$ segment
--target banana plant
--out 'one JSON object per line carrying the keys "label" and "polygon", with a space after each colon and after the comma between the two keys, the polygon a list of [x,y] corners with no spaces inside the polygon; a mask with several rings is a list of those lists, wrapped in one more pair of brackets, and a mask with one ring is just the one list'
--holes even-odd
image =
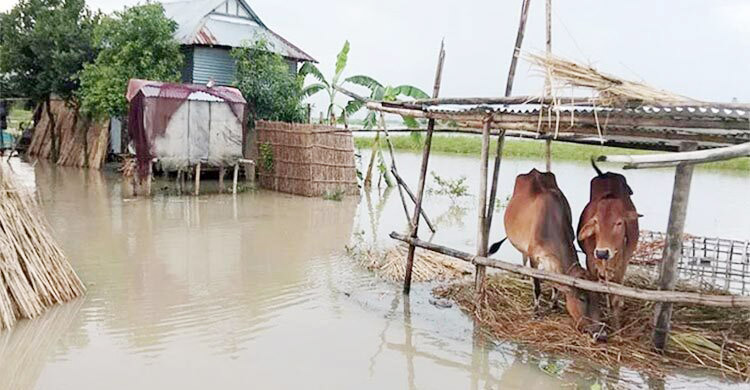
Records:
{"label": "banana plant", "polygon": [[[409,97],[415,99],[425,99],[430,97],[425,92],[416,87],[409,85],[402,85],[394,87],[390,86],[385,86],[369,76],[359,75],[349,77],[344,81],[355,84],[368,88],[370,91],[369,99],[376,101],[395,101],[402,97]],[[372,148],[372,152],[364,182],[365,187],[370,188],[372,181],[372,172],[377,154],[380,159],[379,169],[381,176],[385,176],[386,182],[390,187],[393,183],[389,176],[389,171],[385,168],[385,162],[380,149],[380,131],[385,129],[385,119],[383,113],[369,110],[363,122],[364,129],[371,129],[376,128],[376,133]],[[364,107],[364,102],[357,100],[350,100],[344,110],[345,114],[349,116],[353,115]],[[420,125],[415,118],[407,116],[402,116],[405,125],[410,128],[416,128]]]}
{"label": "banana plant", "polygon": [[339,84],[342,75],[348,61],[348,54],[350,49],[350,45],[347,39],[338,55],[336,59],[335,72],[330,81],[325,78],[322,73],[313,63],[309,62],[304,63],[300,69],[299,74],[303,80],[309,75],[313,76],[318,81],[303,88],[301,97],[306,98],[315,94],[321,91],[325,91],[328,95],[329,99],[326,116],[326,120],[332,125],[335,121],[335,110],[340,108],[343,116],[345,108],[335,103],[335,99],[338,92],[336,88]]}

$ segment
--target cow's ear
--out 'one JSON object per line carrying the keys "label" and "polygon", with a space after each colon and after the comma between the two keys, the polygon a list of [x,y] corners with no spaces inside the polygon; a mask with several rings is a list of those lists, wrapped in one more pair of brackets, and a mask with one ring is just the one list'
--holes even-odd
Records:
{"label": "cow's ear", "polygon": [[583,225],[578,233],[578,240],[581,241],[585,240],[592,236],[596,233],[597,222],[597,218],[592,218]]}
{"label": "cow's ear", "polygon": [[638,213],[635,211],[628,211],[627,213],[626,211],[625,218],[628,220],[637,220],[638,218],[643,217],[643,215]]}

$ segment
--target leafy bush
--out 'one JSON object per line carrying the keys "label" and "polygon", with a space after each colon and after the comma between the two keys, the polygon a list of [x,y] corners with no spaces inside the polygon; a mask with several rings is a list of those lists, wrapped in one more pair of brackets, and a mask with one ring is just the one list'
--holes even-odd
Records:
{"label": "leafy bush", "polygon": [[121,116],[127,111],[127,102],[125,96],[128,80],[132,78],[174,82],[179,81],[183,62],[179,44],[172,36],[177,28],[177,23],[166,17],[162,5],[158,3],[149,3],[145,5],[131,7],[119,12],[115,12],[113,17],[107,17],[94,29],[94,38],[96,46],[100,51],[94,63],[86,65],[81,75],[81,88],[78,93],[84,111],[95,118],[108,115]]}
{"label": "leafy bush", "polygon": [[237,62],[235,83],[247,101],[251,111],[252,120],[258,119],[291,122],[305,122],[305,111],[301,105],[303,78],[291,72],[288,64],[279,54],[271,52],[268,43],[263,40],[258,40],[253,45],[233,49],[230,54]]}
{"label": "leafy bush", "polygon": [[431,174],[437,185],[437,188],[430,188],[429,193],[437,195],[447,195],[454,202],[460,198],[468,195],[468,185],[466,184],[467,176],[461,176],[455,179],[444,178],[432,171]]}

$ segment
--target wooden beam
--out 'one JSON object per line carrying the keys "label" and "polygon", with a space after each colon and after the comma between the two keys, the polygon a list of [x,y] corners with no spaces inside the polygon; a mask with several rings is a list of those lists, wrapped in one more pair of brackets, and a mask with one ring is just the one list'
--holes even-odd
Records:
{"label": "wooden beam", "polygon": [[[416,197],[406,183],[401,177],[396,170],[392,169],[391,172],[399,185],[403,186],[404,189],[407,193],[412,201],[412,202],[416,203]],[[424,208],[420,207],[420,212],[422,216],[427,224],[430,230],[434,233],[436,229],[429,218],[424,210]]]}
{"label": "wooden beam", "polygon": [[194,196],[198,196],[200,192],[200,183],[201,167],[201,163],[200,161],[196,164],[195,168],[195,172],[194,191]]}
{"label": "wooden beam", "polygon": [[233,195],[237,195],[238,183],[239,166],[239,162],[238,161],[234,166],[233,176],[232,193]]}
{"label": "wooden beam", "polygon": [[[678,277],[678,265],[682,250],[684,228],[694,165],[681,163],[676,169],[671,205],[665,242],[660,268],[659,289],[667,291],[674,290]],[[664,351],[670,328],[672,312],[672,303],[666,302],[655,306],[655,324],[653,336],[653,343],[655,350]],[[691,151],[697,148],[697,143],[683,143],[680,150]]]}
{"label": "wooden beam", "polygon": [[669,302],[683,304],[692,304],[717,307],[750,307],[750,296],[724,295],[715,295],[698,293],[671,291],[657,291],[630,287],[610,282],[597,282],[576,278],[562,274],[532,268],[499,260],[479,256],[415,238],[411,238],[393,231],[390,237],[408,244],[459,259],[472,264],[478,264],[510,272],[590,291],[617,295],[642,300],[657,302]]}
{"label": "wooden beam", "polygon": [[[385,120],[385,115],[381,111],[379,114],[379,119],[380,127],[383,129],[386,140],[387,145],[389,149],[389,153],[391,161],[391,171],[396,173],[395,177],[398,171],[396,165],[395,154],[393,146],[391,142]],[[410,215],[409,210],[404,194],[404,190],[400,182],[397,179],[397,187],[407,222],[407,223],[411,223]]]}
{"label": "wooden beam", "polygon": [[[432,136],[435,125],[435,119],[428,120],[427,131],[422,156],[422,161],[421,165],[414,210],[411,223],[411,230],[409,236],[415,238],[417,237],[421,210],[426,180],[426,176],[431,148],[431,144]],[[444,40],[440,47],[432,97],[438,98],[441,84],[443,66],[445,58]],[[411,285],[412,270],[415,251],[415,246],[410,244],[407,254],[404,285],[403,290],[405,294],[409,294]]]}
{"label": "wooden beam", "polygon": [[626,169],[631,169],[649,167],[659,167],[668,166],[672,164],[685,163],[693,164],[727,160],[730,159],[750,156],[750,142],[742,144],[720,148],[697,151],[690,151],[665,154],[643,155],[621,155],[599,156],[596,161],[602,161],[618,163],[624,163]]}

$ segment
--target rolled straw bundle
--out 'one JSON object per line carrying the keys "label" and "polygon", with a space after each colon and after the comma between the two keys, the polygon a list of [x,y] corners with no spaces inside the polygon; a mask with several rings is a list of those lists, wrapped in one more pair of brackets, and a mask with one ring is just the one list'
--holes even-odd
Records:
{"label": "rolled straw bundle", "polygon": [[51,235],[45,219],[39,206],[30,193],[16,184],[11,171],[5,165],[0,165],[0,291],[0,329],[12,327],[19,318],[33,318],[41,314],[50,306],[72,300],[85,292],[85,288],[67,260],[61,249]]}

